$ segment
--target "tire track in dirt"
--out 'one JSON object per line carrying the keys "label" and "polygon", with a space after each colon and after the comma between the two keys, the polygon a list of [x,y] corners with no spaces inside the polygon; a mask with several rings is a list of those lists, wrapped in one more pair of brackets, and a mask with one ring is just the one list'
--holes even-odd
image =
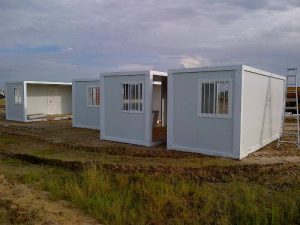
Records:
{"label": "tire track in dirt", "polygon": [[123,146],[114,144],[110,146],[111,145],[95,147],[81,145],[77,145],[65,143],[59,143],[44,139],[36,135],[28,134],[27,132],[23,132],[19,130],[7,129],[0,128],[0,133],[10,135],[17,136],[24,139],[29,138],[32,140],[43,143],[51,145],[56,147],[74,150],[90,152],[95,152],[104,153],[110,155],[118,155],[122,156],[123,155],[135,157],[139,157],[162,158],[188,158],[192,157],[203,158],[208,158],[211,156],[205,156],[201,154],[195,153],[184,152],[176,151],[161,150],[157,149],[156,150],[148,149],[143,149],[139,147],[131,146]]}
{"label": "tire track in dirt", "polygon": [[123,164],[112,164],[102,163],[95,161],[84,162],[76,161],[66,161],[54,159],[50,159],[24,154],[1,151],[0,156],[3,158],[15,159],[38,165],[43,165],[53,167],[59,167],[75,171],[81,171],[92,168],[104,170],[108,172],[127,174],[132,174],[141,173],[153,175],[173,176],[181,178],[185,178],[196,181],[200,183],[205,182],[221,182],[240,181],[264,183],[267,180],[274,180],[274,178],[279,177],[282,179],[288,178],[289,179],[300,176],[300,165],[297,163],[291,163],[287,164],[281,163],[275,164],[261,165],[251,164],[247,165],[221,166],[208,166],[200,168],[186,168],[163,166],[138,166]]}

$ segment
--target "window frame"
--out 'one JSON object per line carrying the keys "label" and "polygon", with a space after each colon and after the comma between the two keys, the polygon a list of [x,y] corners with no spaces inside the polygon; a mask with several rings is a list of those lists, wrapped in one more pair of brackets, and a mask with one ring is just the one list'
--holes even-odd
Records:
{"label": "window frame", "polygon": [[[99,86],[95,85],[89,85],[88,87],[87,85],[86,92],[86,106],[90,108],[95,108],[100,107],[101,103],[101,91]],[[98,87],[99,91],[99,105],[95,104],[95,105],[90,104],[89,99],[89,89],[93,89],[91,88],[95,88],[97,89]]]}
{"label": "window frame", "polygon": [[[13,88],[14,100],[14,104],[17,105],[22,105],[23,103],[23,92],[21,87],[15,87]],[[20,101],[16,101],[16,90],[19,90],[19,94],[18,99]]]}
{"label": "window frame", "polygon": [[[144,105],[145,95],[144,82],[140,81],[125,81],[121,83],[121,111],[124,113],[140,113],[144,113],[144,111],[145,103]],[[142,105],[142,110],[124,110],[124,99],[123,86],[124,84],[133,85],[138,85],[138,87],[141,83],[142,87],[142,98],[139,100]],[[129,100],[130,94],[129,92],[128,100]],[[128,104],[130,105],[129,101]]]}
{"label": "window frame", "polygon": [[[233,82],[231,78],[226,78],[212,79],[206,78],[208,79],[201,78],[199,79],[198,80],[198,89],[197,108],[197,115],[198,117],[207,118],[212,118],[231,119],[232,117],[232,108],[233,96],[232,92],[233,92],[232,84]],[[209,83],[214,83],[214,87],[215,86],[215,82],[229,82],[228,99],[228,112],[227,114],[213,113],[202,113],[202,84]],[[215,102],[215,101],[216,97],[214,100],[214,104]]]}

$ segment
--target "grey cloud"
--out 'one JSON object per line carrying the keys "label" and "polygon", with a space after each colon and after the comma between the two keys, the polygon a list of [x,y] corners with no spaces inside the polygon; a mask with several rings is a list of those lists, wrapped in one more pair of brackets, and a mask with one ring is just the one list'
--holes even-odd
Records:
{"label": "grey cloud", "polygon": [[73,77],[84,76],[97,76],[100,71],[130,68],[138,68],[151,67],[164,70],[175,67],[180,67],[183,60],[185,65],[207,62],[213,65],[221,64],[244,63],[269,69],[273,71],[280,71],[288,64],[300,65],[299,45],[300,22],[300,2],[296,0],[281,1],[277,0],[230,0],[226,1],[216,0],[195,0],[183,1],[167,0],[163,1],[153,0],[129,0],[125,1],[113,0],[108,1],[100,0],[54,0],[50,1],[34,0],[23,1],[11,0],[1,0],[0,5],[0,48],[12,48],[18,45],[33,48],[46,45],[59,47],[63,49],[73,49],[69,51],[63,51],[51,54],[47,53],[42,54],[18,53],[0,54],[0,68],[11,68],[12,70],[0,70],[0,86],[9,78],[29,79],[30,78],[46,80],[57,79],[69,80]]}

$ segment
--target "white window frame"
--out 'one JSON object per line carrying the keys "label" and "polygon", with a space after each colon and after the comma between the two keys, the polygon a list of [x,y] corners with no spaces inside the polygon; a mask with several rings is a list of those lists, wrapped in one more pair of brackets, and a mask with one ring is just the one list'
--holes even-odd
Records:
{"label": "white window frame", "polygon": [[[91,108],[96,107],[100,107],[101,103],[101,96],[100,87],[98,86],[93,85],[89,85],[88,87],[87,85],[86,92],[86,103],[87,107],[93,107]],[[89,95],[89,89],[92,89],[90,88],[95,88],[97,89],[98,87],[99,91],[99,105],[95,104],[96,105],[90,104],[89,98],[90,100]]]}
{"label": "white window frame", "polygon": [[[145,95],[144,86],[144,82],[137,82],[139,81],[134,82],[128,81],[130,82],[122,82],[121,85],[121,111],[125,113],[144,113],[144,109],[145,105],[144,103]],[[124,84],[133,85],[138,85],[138,87],[141,83],[142,87],[142,97],[139,101],[141,102],[137,102],[142,104],[142,110],[134,110],[132,109],[124,110],[124,106],[123,108],[125,102],[124,101],[123,85],[126,85]],[[128,102],[129,100],[128,105],[130,106],[130,97],[131,92],[129,90]],[[140,93],[139,90],[138,92]]]}
{"label": "white window frame", "polygon": [[[198,107],[198,111],[197,113],[198,117],[217,118],[229,119],[232,118],[232,105],[233,97],[232,90],[233,92],[232,83],[232,79],[228,78],[221,78],[217,79],[198,79],[198,97],[197,101]],[[214,83],[218,81],[221,82],[229,82],[228,102],[228,112],[227,114],[211,113],[202,113],[202,84],[205,83]]]}
{"label": "white window frame", "polygon": [[[15,105],[19,105],[23,104],[23,95],[22,88],[20,87],[14,87],[13,89],[14,99],[14,103]],[[16,90],[18,90],[18,92],[19,96],[16,96]]]}

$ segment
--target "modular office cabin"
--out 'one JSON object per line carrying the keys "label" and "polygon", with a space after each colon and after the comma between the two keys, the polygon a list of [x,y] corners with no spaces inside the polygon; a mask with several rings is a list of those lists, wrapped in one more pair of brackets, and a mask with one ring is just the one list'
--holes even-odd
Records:
{"label": "modular office cabin", "polygon": [[72,114],[72,83],[50,82],[26,81],[20,81],[18,82],[7,82],[6,85],[7,94],[6,101],[6,120],[12,120],[26,122],[41,120],[49,115],[68,115]]}
{"label": "modular office cabin", "polygon": [[257,150],[267,144],[279,138],[281,120],[283,113],[285,82],[285,77],[242,65],[236,66],[208,67],[188,69],[170,70],[168,74],[168,137],[167,148],[169,149],[196,152],[211,155],[223,156],[240,159]]}
{"label": "modular office cabin", "polygon": [[101,111],[100,128],[101,132],[100,139],[107,140],[140,145],[151,146],[165,142],[166,138],[167,112],[167,73],[155,71],[140,71],[138,72],[126,72],[106,73],[100,74]]}
{"label": "modular office cabin", "polygon": [[73,109],[73,127],[85,128],[96,129],[100,130],[100,78],[96,79],[75,79],[72,81]]}

